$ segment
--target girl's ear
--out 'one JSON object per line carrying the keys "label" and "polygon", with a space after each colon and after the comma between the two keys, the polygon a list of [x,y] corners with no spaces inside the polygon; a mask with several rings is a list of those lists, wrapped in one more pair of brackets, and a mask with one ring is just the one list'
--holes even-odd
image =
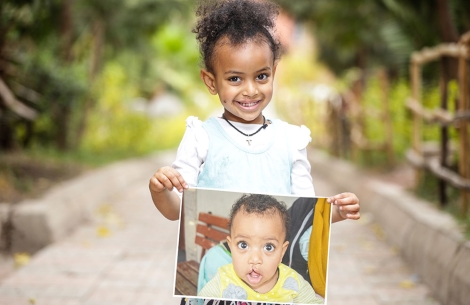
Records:
{"label": "girl's ear", "polygon": [[210,72],[204,69],[201,69],[200,74],[200,76],[203,81],[211,94],[216,95],[217,93],[217,91],[215,81],[215,76]]}
{"label": "girl's ear", "polygon": [[272,73],[272,77],[274,77],[276,72],[277,66],[277,62],[276,62],[273,67]]}

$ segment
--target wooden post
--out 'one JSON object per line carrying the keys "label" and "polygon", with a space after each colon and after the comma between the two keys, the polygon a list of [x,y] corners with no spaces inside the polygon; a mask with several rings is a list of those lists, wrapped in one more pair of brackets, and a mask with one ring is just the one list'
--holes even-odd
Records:
{"label": "wooden post", "polygon": [[[412,96],[415,101],[421,104],[421,73],[419,64],[412,58],[410,69],[412,92]],[[413,125],[412,146],[417,155],[422,157],[421,136],[422,118],[417,113],[413,112]],[[419,168],[415,168],[415,185],[418,185],[421,178],[421,171]]]}
{"label": "wooden post", "polygon": [[[440,90],[440,105],[441,109],[448,110],[448,72],[445,66],[445,61],[451,60],[448,58],[442,57],[440,61],[441,68],[439,88]],[[440,128],[441,138],[440,145],[441,143],[440,152],[440,164],[443,168],[447,168],[448,144],[448,125],[441,125]],[[439,198],[440,206],[442,207],[446,206],[448,202],[447,198],[446,189],[446,183],[444,179],[440,178],[438,183],[439,189]]]}
{"label": "wooden post", "polygon": [[[469,174],[469,143],[468,124],[467,120],[460,120],[458,124],[459,128],[460,145],[459,150],[460,150],[459,171],[461,176],[465,179],[469,179],[470,175]],[[459,86],[460,90],[459,99],[459,110],[463,112],[469,109],[468,102],[469,89],[468,84],[469,79],[468,72],[468,67],[466,57],[462,53],[459,58]],[[468,210],[469,192],[465,190],[461,190],[461,199],[462,217],[466,217]],[[468,48],[464,48],[467,49],[468,54]]]}
{"label": "wooden post", "polygon": [[[352,122],[351,136],[352,140],[352,154],[353,160],[358,164],[361,154],[361,147],[359,142],[361,139],[364,131],[363,120],[363,109],[361,103],[362,98],[363,94],[363,87],[362,76],[356,80],[353,85],[353,102],[351,106],[353,115]],[[361,74],[363,73],[361,70]]]}
{"label": "wooden post", "polygon": [[383,121],[385,126],[385,146],[388,166],[393,166],[395,162],[394,156],[393,143],[393,130],[392,121],[390,113],[391,112],[390,108],[389,91],[389,82],[387,73],[388,72],[384,69],[380,71],[379,77],[381,85],[383,101],[382,116]]}

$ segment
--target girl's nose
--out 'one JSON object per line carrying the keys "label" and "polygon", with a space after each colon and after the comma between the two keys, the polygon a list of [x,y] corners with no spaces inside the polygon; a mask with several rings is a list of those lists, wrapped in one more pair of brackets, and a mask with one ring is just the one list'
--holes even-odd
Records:
{"label": "girl's nose", "polygon": [[258,94],[258,90],[256,84],[253,82],[247,82],[247,83],[244,89],[243,95],[248,97],[252,97],[257,95]]}

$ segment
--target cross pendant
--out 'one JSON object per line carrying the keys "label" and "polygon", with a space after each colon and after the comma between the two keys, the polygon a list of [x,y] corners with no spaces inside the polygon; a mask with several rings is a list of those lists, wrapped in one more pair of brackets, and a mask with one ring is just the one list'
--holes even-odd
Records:
{"label": "cross pendant", "polygon": [[249,146],[251,146],[251,141],[253,140],[250,139],[248,139],[246,140]]}

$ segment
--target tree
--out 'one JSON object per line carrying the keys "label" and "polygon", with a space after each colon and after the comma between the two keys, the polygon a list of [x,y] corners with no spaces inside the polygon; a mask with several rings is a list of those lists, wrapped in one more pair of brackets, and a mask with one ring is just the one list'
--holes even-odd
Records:
{"label": "tree", "polygon": [[88,0],[81,1],[65,0],[3,0],[0,5],[0,150],[25,146],[33,139],[45,145],[53,144],[60,149],[66,150],[77,145],[86,126],[87,115],[94,107],[94,95],[90,89],[100,72],[104,62],[119,57],[122,53],[135,52],[145,74],[145,64],[152,55],[151,37],[158,28],[176,14],[186,15],[191,7],[191,0],[160,1],[144,0],[127,1],[123,0],[96,1]]}
{"label": "tree", "polygon": [[470,2],[463,0],[426,0],[408,1],[404,0],[348,1],[340,1],[318,0],[314,1],[302,0],[295,1],[279,0],[280,4],[289,12],[302,21],[306,21],[313,26],[320,46],[321,57],[332,69],[338,73],[349,67],[358,67],[363,68],[376,65],[384,66],[393,71],[407,73],[407,65],[412,51],[443,42],[454,42],[458,40],[459,36],[470,29]]}

